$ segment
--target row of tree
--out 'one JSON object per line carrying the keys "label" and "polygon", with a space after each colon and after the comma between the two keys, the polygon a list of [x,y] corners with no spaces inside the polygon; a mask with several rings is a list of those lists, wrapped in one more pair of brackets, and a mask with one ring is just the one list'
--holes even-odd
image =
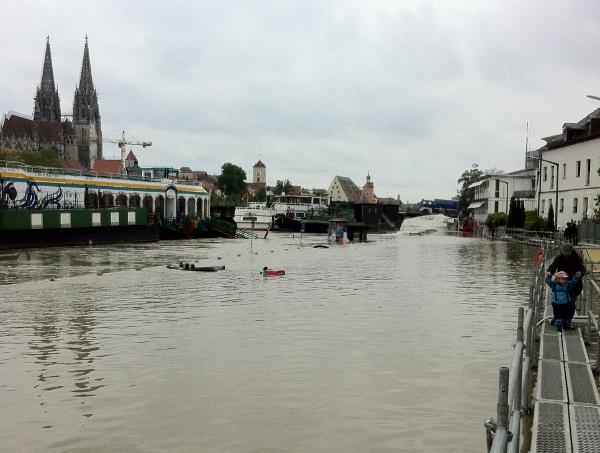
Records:
{"label": "row of tree", "polygon": [[54,167],[63,168],[64,164],[55,150],[48,149],[37,151],[6,149],[0,149],[0,161],[8,161],[21,162],[27,165],[49,167]]}

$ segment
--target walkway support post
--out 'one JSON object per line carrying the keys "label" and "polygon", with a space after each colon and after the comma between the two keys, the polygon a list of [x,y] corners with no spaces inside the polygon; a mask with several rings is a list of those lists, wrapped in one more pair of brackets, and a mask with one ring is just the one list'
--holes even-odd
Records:
{"label": "walkway support post", "polygon": [[[600,328],[597,332],[596,345],[596,357],[595,368],[594,368],[596,373],[600,373]],[[597,317],[597,323],[596,325],[600,327],[600,312]]]}
{"label": "walkway support post", "polygon": [[592,290],[591,283],[587,274],[584,277],[585,281],[583,287],[583,293],[581,296],[581,301],[583,306],[581,311],[584,316],[586,316],[586,323],[584,329],[584,341],[586,345],[591,344],[591,338],[592,334],[590,313],[592,312],[591,304],[592,300]]}
{"label": "walkway support post", "polygon": [[508,420],[509,416],[508,395],[509,373],[509,367],[501,367],[499,371],[499,388],[497,408],[497,427],[491,453],[501,453],[505,452],[508,439]]}

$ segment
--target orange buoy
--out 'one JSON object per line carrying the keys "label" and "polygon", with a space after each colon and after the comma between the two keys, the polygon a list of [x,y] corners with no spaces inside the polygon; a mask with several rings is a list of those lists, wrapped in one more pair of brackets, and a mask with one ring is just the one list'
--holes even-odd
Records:
{"label": "orange buoy", "polygon": [[539,249],[537,250],[533,260],[533,266],[534,268],[539,264],[542,259],[543,255],[543,251],[541,248],[537,248]]}

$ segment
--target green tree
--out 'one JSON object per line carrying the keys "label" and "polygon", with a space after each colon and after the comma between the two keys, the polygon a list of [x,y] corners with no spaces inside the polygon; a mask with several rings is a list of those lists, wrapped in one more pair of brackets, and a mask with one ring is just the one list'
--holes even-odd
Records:
{"label": "green tree", "polygon": [[484,175],[482,171],[478,169],[478,164],[473,164],[471,169],[463,172],[457,183],[461,185],[457,192],[459,204],[459,211],[465,211],[474,198],[474,190],[469,188],[470,185],[482,179]]}
{"label": "green tree", "polygon": [[267,201],[266,200],[266,188],[264,187],[260,187],[255,193],[250,195],[248,201],[261,202]]}
{"label": "green tree", "polygon": [[490,213],[487,217],[485,223],[489,228],[493,224],[491,223],[495,221],[497,226],[508,226],[507,223],[507,217],[505,213],[503,212],[499,212],[497,213]]}
{"label": "green tree", "polygon": [[516,201],[514,197],[511,197],[510,201],[509,210],[507,218],[506,225],[508,228],[512,228],[516,227],[516,219],[518,215],[516,205]]}
{"label": "green tree", "polygon": [[536,211],[526,211],[524,215],[524,229],[530,231],[542,231],[546,230],[546,223],[545,219],[538,215]]}
{"label": "green tree", "polygon": [[524,200],[520,200],[518,206],[518,217],[515,223],[515,227],[518,228],[524,228],[525,219],[526,215]]}
{"label": "green tree", "polygon": [[272,192],[276,195],[280,195],[283,193],[287,194],[292,192],[293,185],[292,184],[289,179],[284,180],[286,181],[278,180],[277,180],[276,184]]}
{"label": "green tree", "polygon": [[556,229],[554,221],[554,209],[552,204],[551,203],[548,211],[547,224],[547,229],[550,231],[554,232]]}
{"label": "green tree", "polygon": [[7,150],[0,150],[0,160],[21,162],[27,165],[31,165],[49,167],[57,167],[61,168],[64,167],[64,163],[58,156],[56,151],[52,149],[48,149],[37,151],[31,151],[11,150],[5,149]]}
{"label": "green tree", "polygon": [[217,179],[217,186],[225,196],[238,199],[242,198],[246,191],[246,172],[240,167],[230,163],[224,163],[221,168],[222,172]]}

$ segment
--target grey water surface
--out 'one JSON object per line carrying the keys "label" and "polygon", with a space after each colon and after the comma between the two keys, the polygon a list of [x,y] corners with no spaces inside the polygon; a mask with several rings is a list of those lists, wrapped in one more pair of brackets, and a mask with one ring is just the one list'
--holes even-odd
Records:
{"label": "grey water surface", "polygon": [[[498,368],[509,363],[515,336],[517,308],[526,303],[534,250],[514,244],[439,234],[421,236],[371,235],[368,243],[312,248],[325,237],[317,235],[270,234],[266,240],[243,240],[203,240],[164,242],[158,244],[48,249],[23,252],[17,261],[0,263],[0,450],[19,452],[47,451],[142,452],[482,452],[485,447],[483,422],[496,410]],[[205,265],[226,265],[226,270],[213,273],[170,271],[164,265],[181,261]],[[285,277],[263,278],[258,272],[265,265],[287,270]]]}

